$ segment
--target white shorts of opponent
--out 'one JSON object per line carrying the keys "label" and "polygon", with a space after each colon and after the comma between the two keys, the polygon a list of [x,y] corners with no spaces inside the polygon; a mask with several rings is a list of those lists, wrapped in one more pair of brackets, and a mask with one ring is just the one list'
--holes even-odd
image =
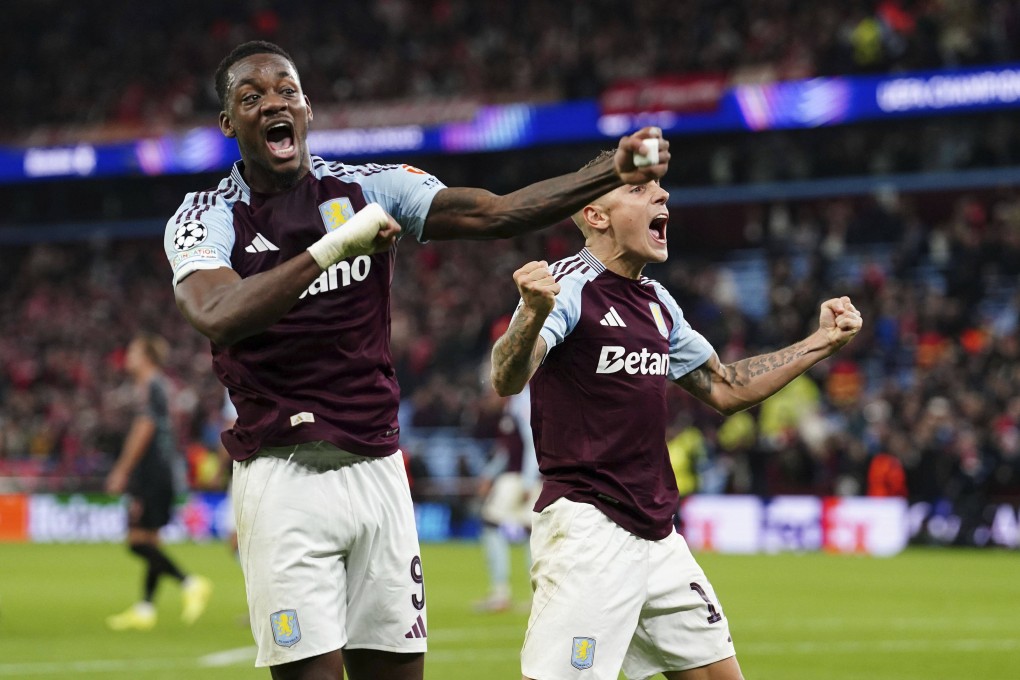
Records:
{"label": "white shorts of opponent", "polygon": [[544,680],[616,680],[621,669],[630,680],[642,680],[666,671],[682,671],[719,661],[736,654],[726,619],[709,581],[693,557],[683,537],[675,533],[657,542],[639,538],[618,526],[592,505],[560,498],[536,516],[531,541],[534,594],[530,618],[521,657],[523,675]]}
{"label": "white shorts of opponent", "polygon": [[250,460],[234,464],[233,495],[239,542],[239,555],[245,579],[252,632],[258,647],[256,666],[279,665],[343,648],[360,648],[409,653],[426,652],[426,614],[423,575],[410,491],[400,451],[384,458],[368,458],[345,452],[327,443],[317,442],[293,447],[266,449]]}

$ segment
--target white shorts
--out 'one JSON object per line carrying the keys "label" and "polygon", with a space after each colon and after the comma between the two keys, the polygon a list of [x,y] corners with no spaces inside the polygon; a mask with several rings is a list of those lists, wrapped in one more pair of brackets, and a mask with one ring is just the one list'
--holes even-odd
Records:
{"label": "white shorts", "polygon": [[690,552],[683,537],[675,533],[657,542],[639,538],[615,524],[595,507],[561,498],[542,511],[535,519],[531,542],[533,559],[532,582],[535,588],[530,619],[522,653],[522,672],[528,677],[543,680],[616,680],[621,669],[630,680],[646,679],[667,671],[682,671],[722,660],[735,654],[728,624],[711,585]]}
{"label": "white shorts", "polygon": [[426,618],[424,584],[412,502],[400,451],[385,458],[369,458],[346,453],[322,441],[284,449],[266,449],[250,460],[234,464],[233,491],[241,562],[246,586],[252,630],[258,649],[256,666],[278,665],[344,648],[364,648],[395,652],[418,653],[426,651]]}
{"label": "white shorts", "polygon": [[480,512],[483,521],[498,526],[509,524],[527,529],[531,528],[534,514],[533,508],[541,491],[541,483],[536,483],[531,491],[526,495],[522,475],[508,472],[497,475],[489,492],[486,496]]}

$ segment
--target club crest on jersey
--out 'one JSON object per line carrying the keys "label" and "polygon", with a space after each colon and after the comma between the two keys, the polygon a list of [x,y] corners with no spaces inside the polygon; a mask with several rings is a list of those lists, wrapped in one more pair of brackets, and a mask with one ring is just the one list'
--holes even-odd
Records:
{"label": "club crest on jersey", "polygon": [[319,205],[319,210],[328,233],[340,227],[355,215],[355,211],[349,198],[344,197],[331,199]]}
{"label": "club crest on jersey", "polygon": [[277,644],[284,647],[291,647],[301,639],[301,634],[296,612],[296,610],[290,609],[275,612],[270,615],[270,618],[274,639]]}
{"label": "club crest on jersey", "polygon": [[594,638],[586,637],[574,637],[572,643],[571,665],[580,670],[592,668],[594,661],[595,646],[596,642]]}
{"label": "club crest on jersey", "polygon": [[657,327],[662,337],[667,338],[669,337],[669,329],[665,321],[660,305],[657,303],[651,302],[649,306]]}

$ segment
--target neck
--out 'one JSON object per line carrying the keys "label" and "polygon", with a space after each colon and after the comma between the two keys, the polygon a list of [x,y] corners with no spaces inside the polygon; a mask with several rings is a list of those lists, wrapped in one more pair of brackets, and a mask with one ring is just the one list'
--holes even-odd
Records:
{"label": "neck", "polygon": [[137,385],[143,386],[150,382],[157,372],[157,369],[153,366],[142,366],[134,373],[134,380]]}
{"label": "neck", "polygon": [[291,171],[280,172],[254,161],[245,158],[242,153],[242,175],[246,184],[252,192],[267,194],[279,193],[293,188],[310,172],[311,164],[310,155],[306,154],[299,166]]}
{"label": "neck", "polygon": [[609,238],[586,238],[586,247],[596,258],[604,264],[607,269],[622,277],[635,280],[639,279],[644,268],[647,263],[620,249],[616,243]]}

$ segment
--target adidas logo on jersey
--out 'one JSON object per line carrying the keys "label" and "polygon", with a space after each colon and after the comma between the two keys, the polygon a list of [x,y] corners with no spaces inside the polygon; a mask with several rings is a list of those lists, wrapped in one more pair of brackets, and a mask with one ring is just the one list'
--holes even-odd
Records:
{"label": "adidas logo on jersey", "polygon": [[643,348],[638,352],[627,352],[625,348],[620,346],[605,346],[601,348],[596,374],[608,374],[617,373],[622,370],[631,375],[639,374],[644,375],[667,375],[669,363],[668,354],[649,352],[647,348]]}
{"label": "adidas logo on jersey", "polygon": [[302,299],[309,295],[313,296],[322,292],[331,291],[365,280],[370,272],[371,260],[369,256],[361,255],[351,261],[345,260],[333,264],[320,275],[298,298]]}
{"label": "adidas logo on jersey", "polygon": [[254,253],[272,251],[278,251],[279,248],[259,233],[257,233],[251,244],[245,247],[245,251],[249,253]]}
{"label": "adidas logo on jersey", "polygon": [[608,311],[601,320],[599,324],[606,326],[621,327],[625,327],[627,326],[617,312],[614,307],[611,306]]}

